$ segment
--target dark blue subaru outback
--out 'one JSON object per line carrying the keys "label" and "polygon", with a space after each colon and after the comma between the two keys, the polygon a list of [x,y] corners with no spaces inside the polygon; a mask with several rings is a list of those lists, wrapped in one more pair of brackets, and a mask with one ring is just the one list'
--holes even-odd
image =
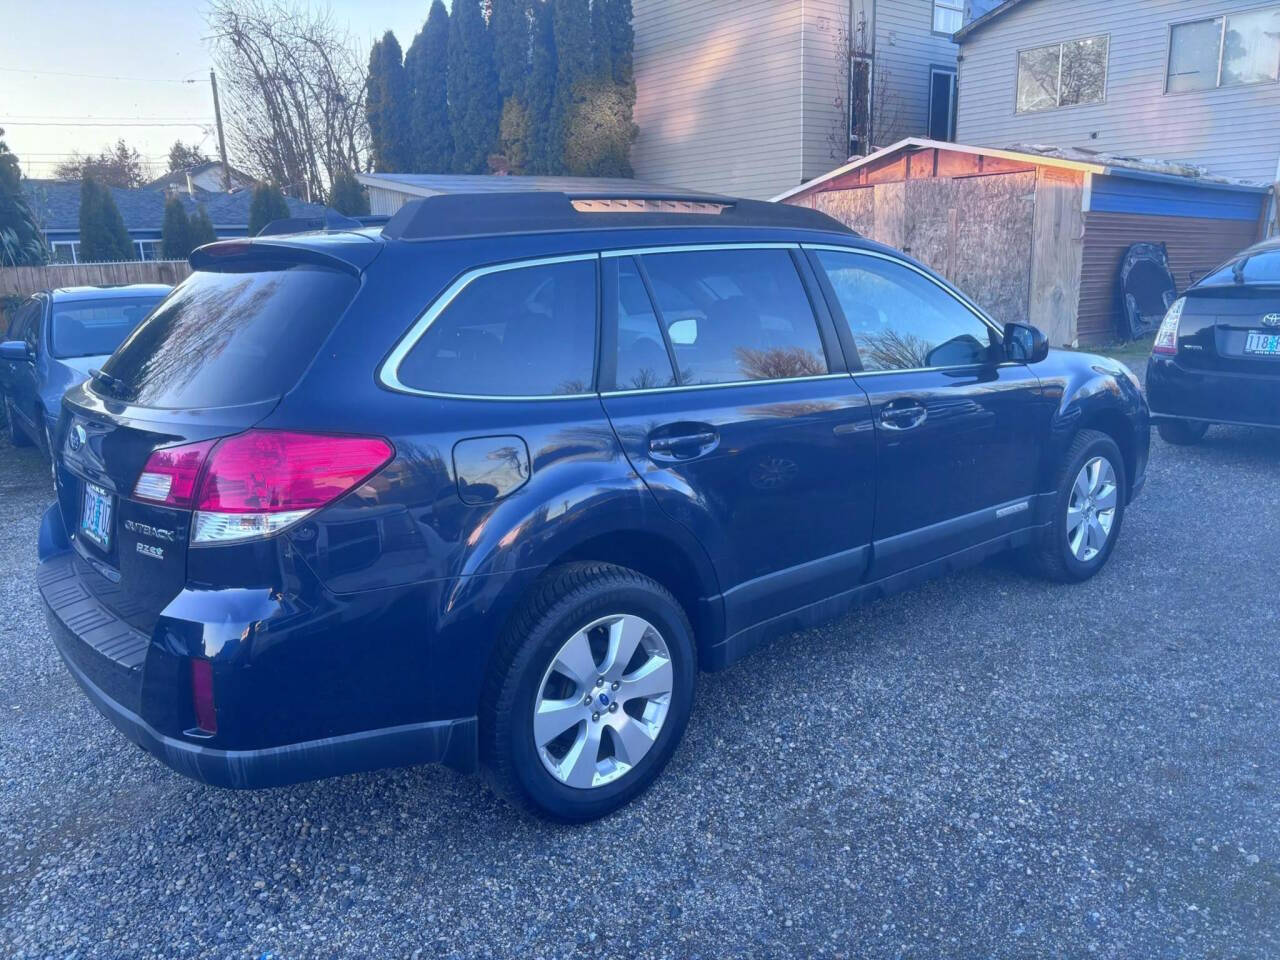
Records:
{"label": "dark blue subaru outback", "polygon": [[698,195],[628,198],[541,194],[435,197],[408,204],[383,228],[218,242],[193,254],[194,271],[64,405],[56,432],[58,501],[42,520],[39,583],[59,652],[94,704],[132,740],[183,774],[224,787],[259,787],[382,767],[434,761],[485,772],[504,797],[555,819],[582,820],[608,813],[643,792],[672,756],[692,711],[696,670],[725,668],[764,640],[1011,548],[1039,573],[1066,582],[1088,579],[1108,561],[1148,462],[1148,409],[1129,371],[1101,357],[1050,351],[1034,328],[998,324],[929,270],[809,209]]}

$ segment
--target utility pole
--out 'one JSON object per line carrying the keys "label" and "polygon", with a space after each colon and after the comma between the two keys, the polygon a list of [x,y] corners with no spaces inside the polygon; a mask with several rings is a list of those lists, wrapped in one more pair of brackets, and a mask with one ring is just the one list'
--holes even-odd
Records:
{"label": "utility pole", "polygon": [[228,163],[218,94],[214,70],[210,68],[210,80],[214,105],[216,129],[218,140],[219,151],[223,173],[224,191],[231,192],[231,184],[230,169]]}

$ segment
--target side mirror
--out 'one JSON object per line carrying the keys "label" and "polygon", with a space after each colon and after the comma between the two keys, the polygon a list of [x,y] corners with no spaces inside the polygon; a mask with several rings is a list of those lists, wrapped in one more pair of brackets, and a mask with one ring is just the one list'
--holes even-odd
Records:
{"label": "side mirror", "polygon": [[0,342],[0,360],[27,362],[34,359],[25,341],[13,340]]}
{"label": "side mirror", "polygon": [[1012,322],[1005,324],[1003,337],[1006,360],[1031,364],[1044,360],[1047,356],[1049,347],[1047,339],[1039,329],[1029,324]]}

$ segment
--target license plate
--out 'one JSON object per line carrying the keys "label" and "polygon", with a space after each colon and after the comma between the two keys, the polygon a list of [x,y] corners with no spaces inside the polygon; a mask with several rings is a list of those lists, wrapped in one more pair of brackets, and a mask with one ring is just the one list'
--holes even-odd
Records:
{"label": "license plate", "polygon": [[1249,354],[1262,355],[1280,356],[1280,334],[1271,334],[1251,332],[1246,335],[1245,353]]}
{"label": "license plate", "polygon": [[86,483],[84,489],[83,505],[80,529],[83,534],[103,549],[109,548],[113,507],[112,496],[103,488],[93,483]]}

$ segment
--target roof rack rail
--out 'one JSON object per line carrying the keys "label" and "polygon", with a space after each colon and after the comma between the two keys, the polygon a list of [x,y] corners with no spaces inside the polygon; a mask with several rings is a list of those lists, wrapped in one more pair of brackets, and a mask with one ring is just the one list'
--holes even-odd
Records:
{"label": "roof rack rail", "polygon": [[255,236],[267,236],[316,231],[344,231],[357,230],[369,226],[375,226],[387,223],[391,218],[384,215],[349,217],[328,207],[322,216],[281,218],[269,222],[260,229]]}
{"label": "roof rack rail", "polygon": [[381,234],[388,239],[419,241],[524,233],[566,232],[609,228],[679,226],[744,226],[797,228],[849,234],[852,230],[825,214],[807,207],[692,192],[655,193],[647,191],[632,195],[617,193],[568,193],[548,191],[441,194],[406,202],[384,227]]}

